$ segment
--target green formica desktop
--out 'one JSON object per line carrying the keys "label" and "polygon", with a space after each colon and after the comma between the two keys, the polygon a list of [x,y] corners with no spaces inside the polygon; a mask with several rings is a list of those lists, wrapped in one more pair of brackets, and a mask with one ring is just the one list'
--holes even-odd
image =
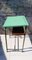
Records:
{"label": "green formica desktop", "polygon": [[25,17],[26,16],[10,16],[9,18],[8,16],[3,26],[4,27],[11,27],[22,26],[28,26],[29,25]]}
{"label": "green formica desktop", "polygon": [[[5,22],[3,26],[5,29],[5,34],[6,46],[8,52],[7,43],[6,32],[6,28],[9,27],[7,28],[11,27],[15,27],[20,26],[18,27],[23,26],[25,31],[25,27],[30,25],[28,23],[25,16],[10,16],[8,17],[7,17]],[[23,52],[23,48],[25,39],[25,35],[24,34],[23,46],[22,45],[22,50]],[[18,50],[19,50],[19,45],[18,47],[17,51]],[[15,48],[13,51],[12,49],[13,52],[15,50],[16,51],[16,50]]]}

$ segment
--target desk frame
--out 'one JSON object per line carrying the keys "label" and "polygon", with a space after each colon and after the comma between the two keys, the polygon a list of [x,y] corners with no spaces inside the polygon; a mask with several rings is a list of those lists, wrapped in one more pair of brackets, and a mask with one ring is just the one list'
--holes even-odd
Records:
{"label": "desk frame", "polygon": [[[6,30],[6,26],[5,29],[5,36],[6,48],[7,52],[18,51],[22,50],[21,51],[23,52],[25,40],[26,30],[25,29],[26,25],[24,28],[24,34],[23,32],[24,38],[22,48],[23,49],[19,49],[19,35],[17,35],[18,36],[17,40],[18,44],[18,46],[17,50],[15,46],[17,45],[14,45],[14,49],[8,49],[8,48],[7,44],[8,46],[7,41]],[[15,37],[15,44],[16,42],[16,36]],[[22,35],[22,34],[21,33],[21,35]]]}

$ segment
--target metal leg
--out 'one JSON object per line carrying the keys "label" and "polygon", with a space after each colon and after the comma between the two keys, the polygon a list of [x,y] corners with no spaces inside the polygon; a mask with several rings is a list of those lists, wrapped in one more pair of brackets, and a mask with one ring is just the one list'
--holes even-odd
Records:
{"label": "metal leg", "polygon": [[19,50],[19,35],[17,38],[17,50],[16,47],[16,35],[15,38],[14,50],[17,51]]}
{"label": "metal leg", "polygon": [[17,50],[19,50],[19,37],[18,35],[17,42]]}
{"label": "metal leg", "polygon": [[24,37],[22,48],[22,53],[23,51],[25,40],[25,34]]}
{"label": "metal leg", "polygon": [[14,48],[15,51],[16,49],[16,35],[15,37]]}
{"label": "metal leg", "polygon": [[23,51],[25,40],[26,30],[24,25],[23,29],[24,27],[24,34],[25,32],[24,37],[22,48],[22,53]]}
{"label": "metal leg", "polygon": [[5,36],[6,48],[7,52],[8,51],[7,42],[6,30],[6,27],[5,29]]}

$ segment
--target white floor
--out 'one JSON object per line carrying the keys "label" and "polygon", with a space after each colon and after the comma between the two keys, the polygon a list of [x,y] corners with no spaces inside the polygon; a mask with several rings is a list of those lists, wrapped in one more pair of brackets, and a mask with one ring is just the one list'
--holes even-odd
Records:
{"label": "white floor", "polygon": [[[2,44],[4,52],[6,59],[7,60],[32,60],[32,45],[30,39],[28,35],[26,35],[24,48],[27,48],[23,50],[25,51],[24,52],[20,51],[22,52],[7,52],[6,49],[5,36],[4,35],[0,35],[1,37]],[[13,44],[14,46],[13,42],[14,44],[15,39],[14,36],[12,37],[7,36],[8,46],[8,48],[14,48]],[[22,48],[23,40],[24,36],[22,36],[22,40],[19,36],[19,43],[20,41],[19,45],[20,50]],[[17,43],[17,38],[16,40],[16,45]],[[4,58],[3,60],[5,60]],[[16,47],[17,49],[17,46]],[[0,58],[0,60],[1,60],[1,59]]]}

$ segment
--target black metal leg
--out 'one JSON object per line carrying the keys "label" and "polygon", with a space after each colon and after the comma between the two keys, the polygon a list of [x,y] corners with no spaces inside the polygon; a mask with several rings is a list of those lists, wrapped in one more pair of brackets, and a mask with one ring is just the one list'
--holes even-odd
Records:
{"label": "black metal leg", "polygon": [[8,51],[7,42],[6,30],[6,27],[5,29],[5,36],[6,48],[7,52]]}
{"label": "black metal leg", "polygon": [[24,37],[22,48],[22,53],[23,51],[25,40],[25,34]]}

